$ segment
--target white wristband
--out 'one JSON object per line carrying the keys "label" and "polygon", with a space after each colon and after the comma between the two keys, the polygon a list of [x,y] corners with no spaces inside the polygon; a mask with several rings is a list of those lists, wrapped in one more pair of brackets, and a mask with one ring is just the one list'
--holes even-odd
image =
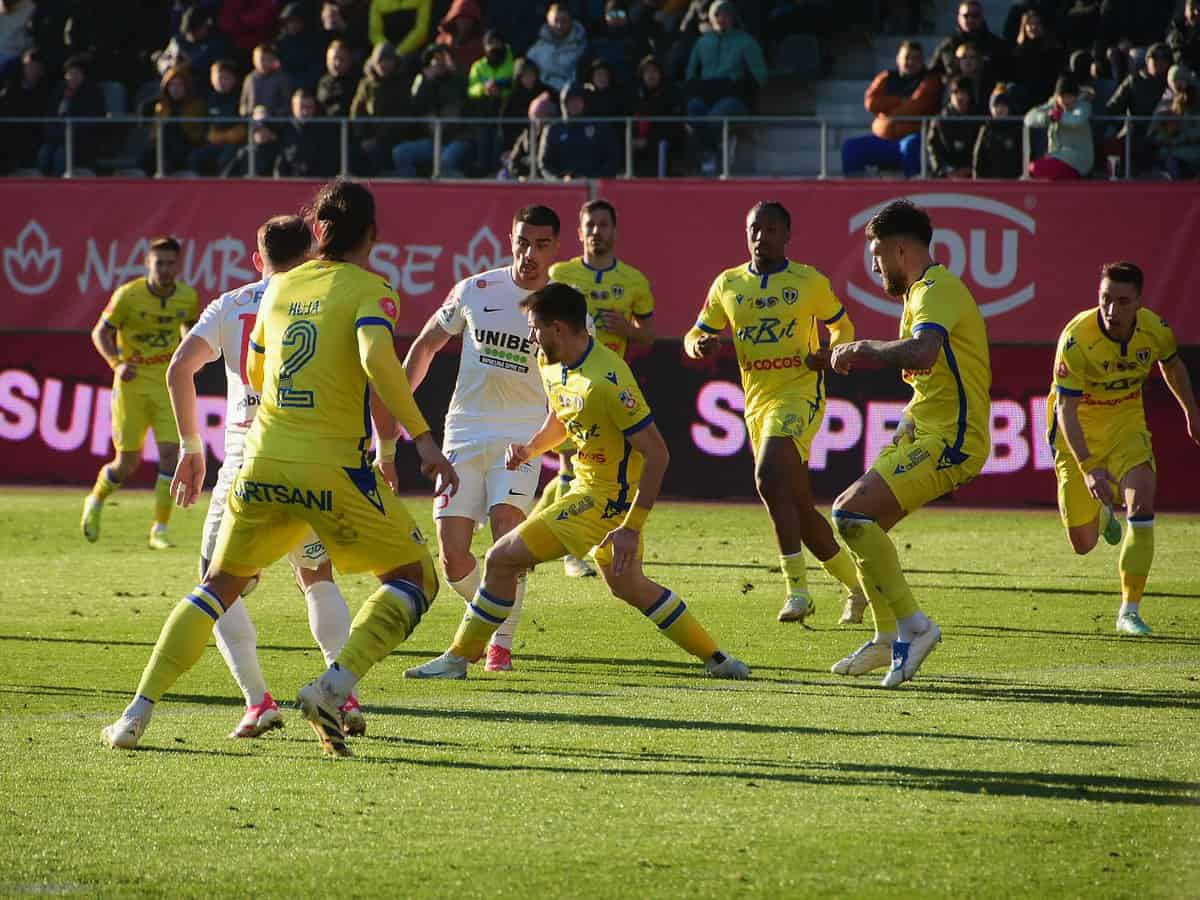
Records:
{"label": "white wristband", "polygon": [[188,436],[180,435],[180,444],[184,454],[202,454],[204,451],[204,445],[202,439],[197,435],[190,435]]}

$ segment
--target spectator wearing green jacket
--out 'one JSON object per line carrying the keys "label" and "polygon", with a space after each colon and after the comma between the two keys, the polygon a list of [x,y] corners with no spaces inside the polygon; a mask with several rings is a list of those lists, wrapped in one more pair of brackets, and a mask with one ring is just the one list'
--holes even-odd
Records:
{"label": "spectator wearing green jacket", "polygon": [[479,127],[476,137],[477,167],[487,176],[499,170],[504,143],[499,119],[503,108],[514,88],[515,61],[511,49],[496,30],[488,30],[483,37],[484,55],[471,64],[468,75],[467,100],[468,114],[487,120]]}

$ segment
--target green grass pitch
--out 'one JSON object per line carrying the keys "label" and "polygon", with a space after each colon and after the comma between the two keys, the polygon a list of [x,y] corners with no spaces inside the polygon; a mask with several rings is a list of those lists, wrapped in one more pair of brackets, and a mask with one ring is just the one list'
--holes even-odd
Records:
{"label": "green grass pitch", "polygon": [[[402,670],[445,649],[463,609],[447,588],[412,639],[372,672],[360,688],[370,727],[353,760],[324,760],[308,727],[289,709],[286,729],[250,743],[226,738],[241,713],[241,698],[214,648],[164,699],[137,753],[104,749],[98,731],[122,711],[169,609],[193,584],[203,507],[175,514],[172,552],[144,549],[152,499],[144,492],[119,493],[106,509],[102,542],[88,546],[76,530],[82,491],[0,490],[0,715],[5,726],[0,744],[0,895],[215,897],[275,896],[502,897],[1197,897],[1200,888],[1200,517],[1159,516],[1155,565],[1143,611],[1156,636],[1141,640],[1115,636],[1116,550],[1103,545],[1086,559],[1072,556],[1053,511],[925,510],[894,532],[918,596],[946,636],[915,682],[889,693],[875,677],[838,678],[827,667],[867,638],[867,626],[837,627],[840,598],[825,574],[809,569],[819,611],[812,629],[775,623],[782,587],[767,518],[758,506],[661,504],[648,525],[648,574],[678,591],[723,646],[753,666],[749,683],[715,682],[596,580],[567,580],[553,563],[533,575],[511,675],[472,673],[465,683],[405,683]],[[250,601],[269,685],[281,702],[324,667],[307,629],[304,604],[283,566],[275,566]],[[370,579],[354,575],[339,582],[353,609],[371,591]],[[428,503],[414,498],[409,505],[428,534]]]}

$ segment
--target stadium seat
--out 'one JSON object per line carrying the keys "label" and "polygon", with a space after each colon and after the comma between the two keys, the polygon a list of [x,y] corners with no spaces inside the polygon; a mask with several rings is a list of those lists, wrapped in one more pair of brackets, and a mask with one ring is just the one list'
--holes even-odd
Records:
{"label": "stadium seat", "polygon": [[127,111],[126,102],[126,89],[123,84],[113,81],[102,81],[99,85],[103,95],[106,116],[110,118],[124,115]]}
{"label": "stadium seat", "polygon": [[814,35],[801,33],[790,35],[783,39],[774,52],[770,67],[771,75],[775,77],[790,77],[812,82],[819,78],[821,73],[821,58],[819,42]]}

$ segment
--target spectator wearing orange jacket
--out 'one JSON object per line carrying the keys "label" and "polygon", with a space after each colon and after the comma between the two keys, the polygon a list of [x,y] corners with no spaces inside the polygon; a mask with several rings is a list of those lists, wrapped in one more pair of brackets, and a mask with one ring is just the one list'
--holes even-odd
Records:
{"label": "spectator wearing orange jacket", "polygon": [[942,83],[940,75],[926,68],[922,46],[913,41],[905,41],[900,46],[897,56],[897,69],[879,73],[865,92],[864,103],[866,109],[875,115],[871,128],[872,134],[846,140],[842,146],[842,170],[845,175],[859,175],[870,165],[891,169],[902,168],[906,177],[915,175],[920,171],[921,149],[921,123],[915,120],[905,121],[903,117],[935,115],[941,106]]}

